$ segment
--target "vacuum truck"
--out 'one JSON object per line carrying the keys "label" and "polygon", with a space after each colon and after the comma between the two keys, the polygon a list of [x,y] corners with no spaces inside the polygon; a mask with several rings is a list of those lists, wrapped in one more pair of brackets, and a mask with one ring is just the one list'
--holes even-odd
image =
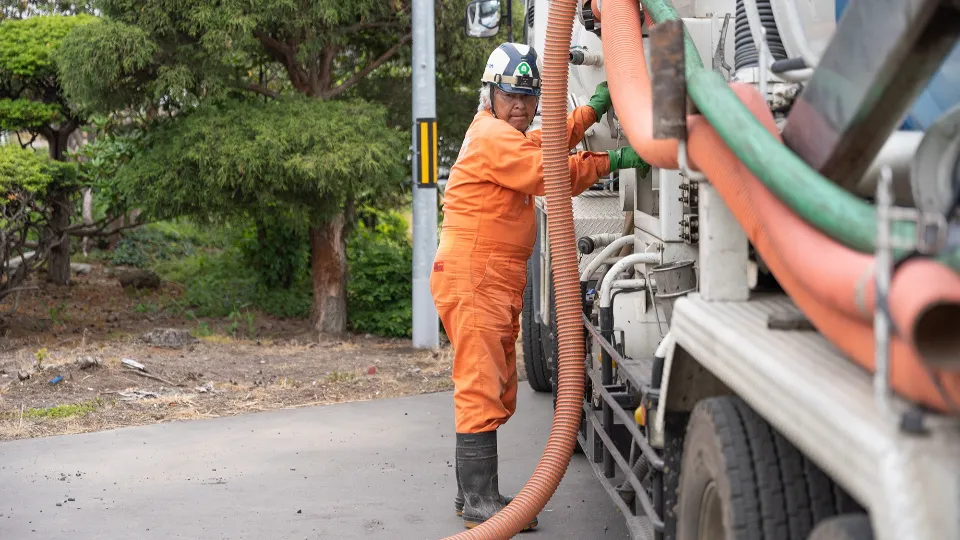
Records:
{"label": "vacuum truck", "polygon": [[[524,4],[521,38],[544,58],[541,106],[548,195],[537,198],[538,239],[528,270],[521,325],[527,382],[537,391],[554,393],[555,415],[549,448],[555,462],[575,451],[587,460],[635,539],[902,540],[960,540],[960,44],[960,3],[952,0],[530,0]],[[573,199],[555,162],[564,163],[563,114],[586,101],[602,81],[608,81],[614,109],[589,129],[578,150],[602,151],[630,144],[652,167],[617,172]],[[466,10],[466,35],[490,39],[512,15],[512,2],[473,0]],[[523,491],[505,512],[537,511]]]}

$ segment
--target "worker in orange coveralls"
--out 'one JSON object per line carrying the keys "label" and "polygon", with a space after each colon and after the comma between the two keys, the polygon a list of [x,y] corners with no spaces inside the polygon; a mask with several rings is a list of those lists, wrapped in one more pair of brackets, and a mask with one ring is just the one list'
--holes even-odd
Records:
{"label": "worker in orange coveralls", "polygon": [[[539,61],[536,51],[524,44],[505,43],[491,53],[484,73],[479,110],[467,132],[445,189],[443,227],[431,277],[431,290],[441,321],[455,351],[453,371],[456,433],[456,467],[458,490],[455,505],[467,528],[472,528],[489,519],[513,499],[500,495],[498,485],[497,428],[510,418],[516,409],[517,381],[515,342],[519,333],[519,321],[526,278],[526,261],[531,256],[536,234],[534,196],[545,194],[540,130],[527,131],[534,118],[540,95]],[[577,196],[613,170],[646,166],[633,150],[627,147],[608,152],[578,152],[569,157],[572,193]],[[585,130],[599,120],[612,104],[605,82],[598,86],[588,105],[576,108],[568,117],[568,142],[571,150],[582,140]],[[537,526],[536,517],[526,528]]]}

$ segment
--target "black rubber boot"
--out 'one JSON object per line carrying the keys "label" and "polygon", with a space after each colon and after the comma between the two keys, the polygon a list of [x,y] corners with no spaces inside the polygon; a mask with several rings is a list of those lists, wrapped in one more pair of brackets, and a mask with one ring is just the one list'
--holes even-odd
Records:
{"label": "black rubber boot", "polygon": [[[457,433],[457,443],[456,462],[459,484],[462,490],[464,503],[462,514],[465,526],[470,530],[493,516],[508,504],[511,499],[502,496],[499,491],[498,472],[497,431],[472,434]],[[524,530],[531,529],[537,526],[538,522],[535,516]]]}
{"label": "black rubber boot", "polygon": [[[456,516],[463,516],[464,499],[463,490],[460,482],[459,473],[459,467],[455,467],[457,484],[458,490],[455,499]],[[513,499],[513,497],[505,496],[500,495],[504,505],[509,504]]]}
{"label": "black rubber boot", "polygon": [[455,507],[457,516],[462,516],[464,504],[464,497],[459,475],[459,467],[457,464],[457,460],[455,460],[455,469],[457,485],[458,490],[455,499]]}

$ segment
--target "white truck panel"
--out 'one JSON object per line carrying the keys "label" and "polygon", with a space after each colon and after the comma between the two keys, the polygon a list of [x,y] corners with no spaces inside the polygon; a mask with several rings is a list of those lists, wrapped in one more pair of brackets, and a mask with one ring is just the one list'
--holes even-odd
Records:
{"label": "white truck panel", "polygon": [[624,356],[635,359],[645,359],[653,357],[661,337],[661,330],[666,333],[667,327],[666,319],[662,309],[658,307],[656,312],[650,308],[647,293],[643,291],[621,292],[614,297],[613,304],[614,319],[615,323],[614,330],[617,340],[620,340],[620,329],[624,330]]}
{"label": "white truck panel", "polygon": [[668,242],[677,242],[682,241],[681,234],[683,230],[682,224],[683,210],[683,205],[680,200],[681,194],[680,185],[682,181],[679,171],[655,168],[653,172],[655,186],[659,186],[659,205],[660,217],[659,222],[661,239]]}
{"label": "white truck panel", "polygon": [[748,240],[744,231],[715,188],[706,183],[699,183],[700,199],[699,212],[702,223],[709,223],[709,227],[702,227],[700,231],[699,252],[699,290],[704,300],[713,301],[746,301],[749,295],[748,278]]}

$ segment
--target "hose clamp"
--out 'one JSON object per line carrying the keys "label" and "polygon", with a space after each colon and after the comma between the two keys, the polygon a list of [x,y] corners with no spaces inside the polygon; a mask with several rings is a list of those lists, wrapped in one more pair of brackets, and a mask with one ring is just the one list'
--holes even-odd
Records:
{"label": "hose clamp", "polygon": [[937,253],[946,245],[949,227],[945,216],[939,213],[933,212],[919,212],[916,219],[917,225],[917,251],[925,255],[931,255]]}
{"label": "hose clamp", "polygon": [[[877,229],[875,278],[874,349],[875,359],[874,388],[875,403],[879,411],[887,416],[900,419],[900,429],[916,434],[923,431],[923,419],[911,417],[917,411],[913,408],[906,408],[899,402],[895,407],[891,381],[891,348],[892,336],[896,331],[888,305],[888,297],[893,274],[898,264],[894,260],[894,249],[913,251],[925,255],[935,254],[946,244],[948,228],[946,217],[937,212],[925,212],[893,206],[892,183],[893,174],[890,166],[884,166],[877,187]],[[916,238],[911,245],[900,245],[908,242],[896,242],[892,235],[892,226],[895,221],[916,222]],[[942,399],[952,408],[957,408],[944,391],[938,375],[927,363],[921,362],[929,380],[939,391]]]}
{"label": "hose clamp", "polygon": [[708,180],[704,174],[691,168],[690,169],[687,152],[687,141],[684,139],[678,139],[678,166],[681,173],[685,177],[692,182],[707,182]]}
{"label": "hose clamp", "polygon": [[935,255],[947,244],[949,229],[949,225],[945,216],[937,212],[922,212],[915,209],[889,206],[886,210],[886,218],[891,225],[895,222],[907,222],[916,224],[915,237],[911,240],[899,240],[890,236],[886,237],[887,248],[908,251],[915,251],[922,255]]}

